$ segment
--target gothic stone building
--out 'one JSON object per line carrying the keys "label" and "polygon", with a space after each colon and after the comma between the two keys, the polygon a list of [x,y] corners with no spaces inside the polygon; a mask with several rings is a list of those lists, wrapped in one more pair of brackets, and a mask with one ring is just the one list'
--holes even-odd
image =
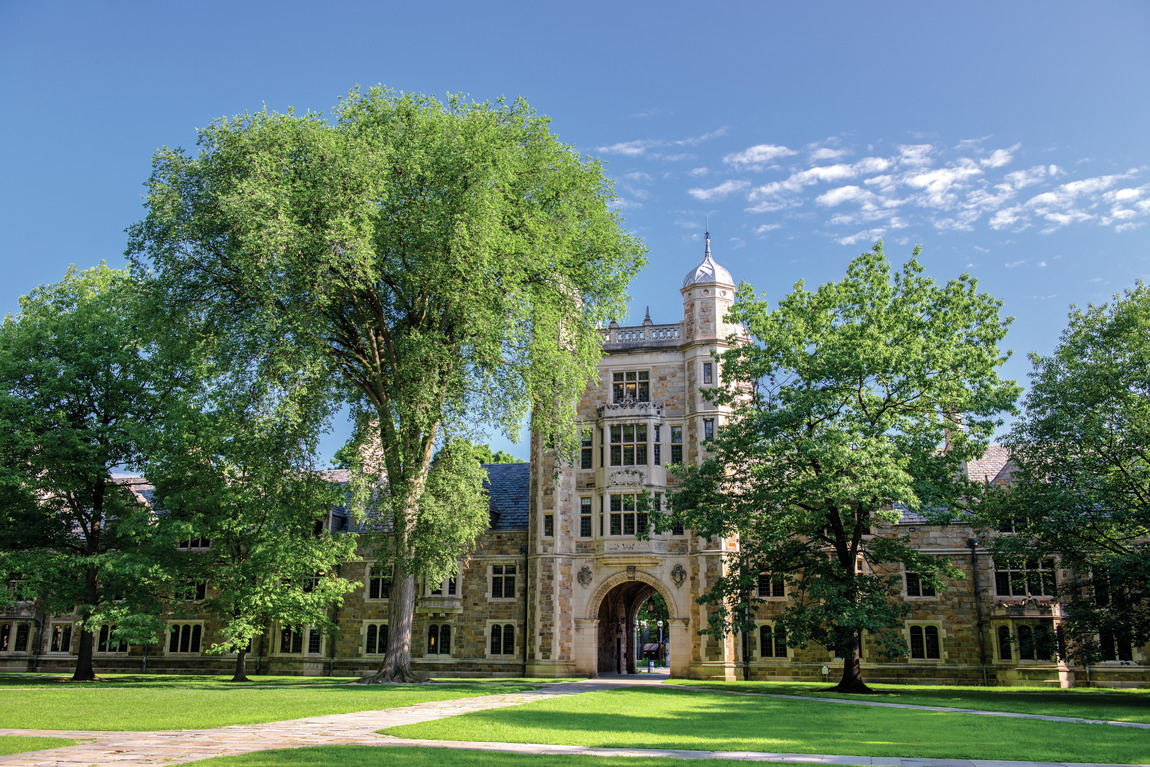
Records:
{"label": "gothic stone building", "polygon": [[[491,525],[457,575],[441,583],[422,584],[416,607],[413,652],[416,667],[437,676],[585,676],[637,670],[636,616],[641,605],[657,592],[668,605],[667,643],[671,676],[733,680],[742,672],[741,642],[700,635],[708,614],[695,600],[718,575],[737,540],[703,540],[681,529],[639,540],[634,533],[647,522],[636,500],[647,491],[659,502],[672,482],[667,464],[699,461],[702,442],[721,425],[726,413],[705,401],[699,391],[719,384],[720,370],[712,355],[727,348],[726,338],[742,330],[724,321],[737,289],[730,273],[712,259],[708,238],[704,260],[683,280],[681,320],[655,325],[648,315],[640,326],[605,328],[598,377],[577,404],[584,440],[575,466],[558,465],[537,438],[531,441],[531,463],[488,466]],[[1133,648],[1103,637],[1109,659],[1088,669],[1072,669],[1051,659],[1049,646],[1060,617],[1052,583],[1070,576],[1049,560],[1000,570],[968,526],[930,526],[920,517],[907,513],[896,526],[927,553],[948,557],[966,576],[936,594],[912,573],[899,573],[911,611],[903,629],[911,657],[886,662],[864,636],[862,660],[867,680],[1007,684],[1023,683],[1131,685],[1150,681],[1147,648]],[[387,580],[370,559],[347,562],[341,572],[362,584],[333,615],[339,630],[333,634],[275,626],[254,645],[248,672],[359,675],[378,666],[387,642]],[[233,658],[205,653],[217,631],[210,616],[171,617],[166,640],[150,648],[114,644],[104,632],[97,640],[96,666],[101,671],[227,672]],[[836,679],[843,661],[822,646],[790,647],[772,621],[786,603],[788,585],[766,573],[759,582],[758,629],[750,639],[752,676],[761,679]],[[0,670],[71,671],[78,643],[71,616],[43,616],[27,603],[0,620]],[[991,483],[1008,482],[1010,465],[1004,450],[992,447],[982,460],[967,466],[972,478]],[[336,509],[330,518],[333,530],[346,529],[346,514]]]}

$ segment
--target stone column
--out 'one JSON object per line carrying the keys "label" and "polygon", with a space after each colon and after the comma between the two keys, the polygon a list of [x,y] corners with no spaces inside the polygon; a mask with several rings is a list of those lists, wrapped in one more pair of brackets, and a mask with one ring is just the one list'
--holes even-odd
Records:
{"label": "stone column", "polygon": [[598,636],[599,624],[598,619],[575,619],[575,633],[573,653],[576,675],[590,677],[596,677],[598,673],[598,660],[599,640]]}
{"label": "stone column", "polygon": [[670,677],[683,678],[688,677],[688,672],[691,662],[691,639],[689,629],[689,619],[672,619],[667,622],[667,634],[669,641],[670,663]]}

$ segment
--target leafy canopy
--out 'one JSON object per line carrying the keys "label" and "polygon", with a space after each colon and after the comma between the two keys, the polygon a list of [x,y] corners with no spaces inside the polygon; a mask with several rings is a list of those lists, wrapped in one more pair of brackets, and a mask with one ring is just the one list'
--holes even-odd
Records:
{"label": "leafy canopy", "polygon": [[[879,244],[851,262],[843,279],[808,292],[801,283],[773,309],[744,283],[727,321],[742,323],[750,335],[722,355],[724,387],[702,390],[706,399],[730,411],[699,466],[679,468],[682,484],[671,500],[677,517],[704,537],[738,538],[739,554],[731,558],[729,571],[702,598],[711,605],[711,632],[753,628],[754,584],[759,572],[786,573],[796,595],[782,619],[792,643],[850,644],[862,630],[877,631],[900,624],[903,609],[892,593],[894,580],[858,565],[901,562],[933,583],[944,563],[922,555],[882,525],[897,522],[906,508],[941,520],[964,506],[976,491],[963,475],[962,462],[981,455],[1003,412],[1011,409],[1019,387],[999,379],[996,371],[1006,357],[997,349],[1011,321],[999,316],[1000,301],[977,291],[976,281],[965,275],[941,285],[925,275],[916,257],[893,273]],[[897,653],[901,643],[890,638],[889,649]]]}
{"label": "leafy canopy", "polygon": [[1054,352],[1049,356],[1032,355],[1031,389],[1025,400],[1025,413],[1006,438],[1014,463],[1010,485],[991,496],[979,512],[992,530],[1013,529],[1015,534],[996,537],[996,550],[1005,555],[1056,555],[1078,575],[1061,589],[1065,612],[1063,628],[1079,641],[1071,654],[1088,663],[1100,659],[1095,635],[1103,631],[1138,646],[1150,639],[1150,446],[1150,289],[1140,282],[1108,303],[1074,310]]}
{"label": "leafy canopy", "polygon": [[[0,488],[6,501],[0,508],[0,569],[21,576],[24,596],[37,598],[50,613],[69,613],[76,608],[88,629],[115,623],[119,639],[146,642],[154,638],[157,590],[164,577],[151,556],[155,526],[143,503],[112,473],[141,467],[147,432],[161,411],[164,399],[173,397],[183,382],[146,346],[140,332],[139,285],[128,274],[102,265],[85,271],[71,267],[62,282],[40,287],[20,300],[20,314],[7,316],[0,327]],[[77,675],[92,678],[90,633],[82,634]]]}

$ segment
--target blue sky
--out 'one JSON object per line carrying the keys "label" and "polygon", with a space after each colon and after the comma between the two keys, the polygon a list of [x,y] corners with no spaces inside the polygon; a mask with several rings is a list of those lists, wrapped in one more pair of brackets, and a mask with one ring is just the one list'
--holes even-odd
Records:
{"label": "blue sky", "polygon": [[[523,95],[563,140],[601,161],[616,184],[625,225],[647,243],[651,265],[632,285],[632,312],[623,324],[639,322],[647,304],[656,323],[679,319],[681,277],[701,259],[704,222],[709,218],[715,258],[774,302],[802,278],[810,287],[840,277],[850,259],[882,237],[891,260],[900,263],[921,243],[926,271],[941,280],[969,271],[1016,319],[1006,345],[1016,352],[1003,374],[1022,381],[1029,370],[1026,352],[1049,353],[1065,325],[1069,305],[1100,301],[1150,275],[1150,4],[1140,2],[784,3],[442,3],[47,2],[0,0],[0,150],[1,312],[14,312],[20,294],[62,277],[68,265],[124,264],[125,228],[143,215],[140,197],[156,147],[195,145],[195,131],[217,117],[263,108],[325,111],[356,83],[430,94],[462,92],[478,101]],[[338,426],[325,447],[332,453],[346,432]],[[526,457],[526,444],[492,443]]]}

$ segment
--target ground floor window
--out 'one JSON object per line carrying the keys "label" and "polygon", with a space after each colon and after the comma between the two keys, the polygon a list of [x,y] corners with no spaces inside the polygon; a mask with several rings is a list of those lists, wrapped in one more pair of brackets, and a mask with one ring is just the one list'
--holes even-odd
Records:
{"label": "ground floor window", "polygon": [[200,654],[203,626],[199,623],[175,623],[169,625],[169,634],[168,653]]}
{"label": "ground floor window", "polygon": [[306,647],[306,654],[317,655],[322,653],[322,632],[318,629],[311,627],[301,630],[294,629],[289,627],[283,627],[280,633],[280,654],[303,654]]}
{"label": "ground floor window", "polygon": [[1009,662],[1013,660],[1012,639],[1011,633],[1008,626],[1003,625],[998,627],[997,632],[997,642],[1000,661]]}
{"label": "ground floor window", "polygon": [[785,627],[762,624],[759,628],[759,640],[760,658],[788,658],[788,651]]}
{"label": "ground floor window", "polygon": [[114,625],[105,625],[100,627],[97,645],[97,652],[104,653],[127,653],[129,644],[125,641],[114,638],[117,627]]}
{"label": "ground floor window", "polygon": [[31,624],[27,622],[5,621],[0,624],[0,652],[16,652],[23,653],[28,651]]}
{"label": "ground floor window", "polygon": [[504,624],[494,623],[489,625],[489,655],[496,656],[512,656],[515,652],[515,624]]}
{"label": "ground floor window", "polygon": [[450,624],[432,624],[428,626],[427,637],[427,656],[449,656],[451,651],[451,628]]}
{"label": "ground floor window", "polygon": [[998,653],[1000,662],[1025,661],[1049,661],[1054,659],[1059,645],[1059,638],[1050,620],[998,625],[995,631]]}
{"label": "ground floor window", "polygon": [[66,653],[70,652],[72,635],[72,624],[68,623],[51,624],[50,633],[49,652],[58,653]]}
{"label": "ground floor window", "polygon": [[381,655],[386,654],[389,638],[388,627],[388,623],[368,623],[365,628],[365,640],[364,653],[368,655]]}
{"label": "ground floor window", "polygon": [[909,627],[910,658],[918,660],[941,660],[941,632],[939,626],[934,624],[914,624]]}
{"label": "ground floor window", "polygon": [[1100,632],[1099,637],[1100,657],[1101,661],[1133,661],[1133,651],[1131,639],[1129,633]]}

